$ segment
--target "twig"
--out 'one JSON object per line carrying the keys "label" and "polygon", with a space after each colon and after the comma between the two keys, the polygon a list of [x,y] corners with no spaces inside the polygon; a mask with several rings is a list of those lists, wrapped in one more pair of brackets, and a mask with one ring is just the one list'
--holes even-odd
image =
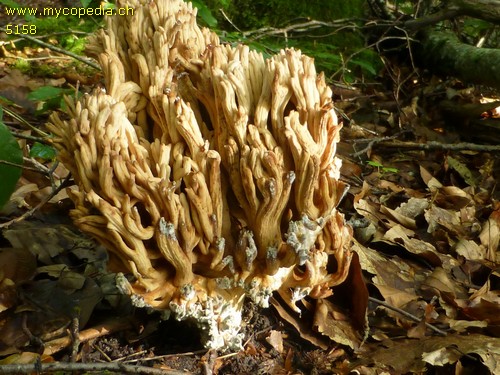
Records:
{"label": "twig", "polygon": [[368,146],[352,155],[353,156],[359,156],[375,146],[380,147],[397,148],[423,150],[465,151],[464,150],[488,152],[500,151],[500,145],[484,145],[464,142],[452,144],[445,144],[434,141],[430,141],[426,143],[406,142],[394,140],[390,140],[392,137],[379,137],[381,138],[363,139],[355,140],[355,143],[368,143]]}
{"label": "twig", "polygon": [[52,363],[39,363],[31,364],[9,365],[4,365],[0,366],[0,374],[13,374],[17,375],[22,374],[27,374],[44,372],[68,372],[72,373],[79,372],[96,372],[100,373],[111,372],[121,374],[134,374],[157,375],[187,375],[192,374],[184,371],[166,370],[144,366],[128,365],[119,362],[109,363],[71,363],[56,362]]}
{"label": "twig", "polygon": [[39,209],[54,197],[58,192],[64,188],[72,177],[70,173],[59,186],[55,189],[47,196],[40,202],[34,207],[20,216],[4,223],[0,223],[0,229],[7,228],[11,225],[18,222],[22,221],[31,216]]}
{"label": "twig", "polygon": [[264,36],[279,35],[287,35],[293,32],[300,33],[323,27],[327,28],[342,29],[357,29],[360,27],[355,22],[360,20],[354,19],[341,19],[331,22],[327,22],[315,20],[311,20],[306,22],[302,22],[279,28],[271,27],[265,27],[254,30],[245,31],[241,32],[243,36],[247,38],[257,39]]}
{"label": "twig", "polygon": [[452,144],[444,144],[436,141],[432,141],[425,143],[407,142],[395,141],[390,142],[381,142],[380,145],[384,147],[399,148],[413,149],[426,150],[436,150],[459,151],[469,150],[474,151],[484,151],[488,152],[493,151],[500,151],[500,145],[485,145],[463,142]]}
{"label": "twig", "polygon": [[[199,350],[197,351],[190,352],[171,354],[159,355],[157,356],[142,358],[126,360],[123,360],[124,363],[130,363],[143,362],[157,360],[164,359],[172,357],[189,356],[206,353],[206,350]],[[119,361],[123,361],[120,359],[116,360]]]}
{"label": "twig", "polygon": [[19,132],[11,130],[10,128],[10,131],[14,137],[19,138],[41,143],[47,145],[52,145],[52,143],[45,138],[32,136],[30,135],[25,135]]}
{"label": "twig", "polygon": [[[359,27],[356,23],[364,20],[351,18],[352,19],[341,19],[331,22],[327,22],[315,20],[309,20],[305,22],[296,23],[291,25],[278,28],[272,27],[264,27],[254,30],[244,31],[238,28],[221,8],[220,11],[223,16],[243,37],[255,40],[259,39],[265,36],[281,35],[285,35],[285,37],[292,32],[303,33],[315,29],[323,27],[326,28],[331,28],[340,30],[343,29],[358,29]],[[320,37],[316,35],[313,37],[317,38]]]}
{"label": "twig", "polygon": [[71,323],[69,332],[72,343],[71,348],[71,356],[70,358],[71,362],[75,363],[77,362],[78,354],[78,350],[81,342],[79,333],[80,329],[79,320],[78,314],[73,314],[76,316],[73,316]]}
{"label": "twig", "polygon": [[19,115],[15,112],[6,107],[3,107],[3,111],[11,117],[15,119],[20,122],[20,123],[25,125],[35,132],[44,137],[48,137],[49,135],[48,133],[44,132],[41,130],[32,125],[21,116]]}
{"label": "twig", "polygon": [[220,9],[219,10],[227,21],[235,28],[238,32],[243,33],[242,30],[239,29],[226,14],[222,8]]}
{"label": "twig", "polygon": [[[81,31],[73,30],[69,30],[71,31],[60,32],[56,32],[48,34],[34,36],[34,38],[39,39],[49,38],[54,36],[67,35],[71,34],[74,35],[81,35],[88,36],[92,34],[90,33]],[[16,39],[12,39],[5,41],[0,41],[0,46],[6,45],[12,43],[16,43],[23,39],[22,38],[18,38]]]}
{"label": "twig", "polygon": [[[130,319],[124,318],[119,319],[115,319],[102,323],[99,325],[80,331],[78,335],[78,339],[81,343],[116,332],[121,330],[130,328],[131,324]],[[72,345],[73,341],[69,335],[64,337],[55,339],[44,343],[44,350],[43,354],[49,356],[54,354]]]}
{"label": "twig", "polygon": [[353,142],[356,143],[368,143],[368,145],[361,150],[354,153],[350,156],[357,157],[358,157],[365,153],[368,153],[374,146],[375,145],[379,144],[385,141],[391,140],[395,138],[400,136],[400,134],[397,134],[389,137],[378,137],[363,139],[357,139]]}
{"label": "twig", "polygon": [[[100,66],[97,64],[76,54],[53,45],[42,41],[32,36],[19,34],[18,36],[22,38],[30,41],[34,43],[42,46],[51,50],[71,57],[92,67],[95,69],[100,70]],[[0,28],[1,31],[5,32],[5,28],[1,27]]]}
{"label": "twig", "polygon": [[[422,319],[401,309],[395,307],[381,300],[371,297],[367,298],[373,302],[385,307],[398,313],[404,316],[409,319],[419,323],[422,322]],[[430,329],[443,336],[447,336],[447,332],[444,331],[426,322],[425,321],[425,326]]]}

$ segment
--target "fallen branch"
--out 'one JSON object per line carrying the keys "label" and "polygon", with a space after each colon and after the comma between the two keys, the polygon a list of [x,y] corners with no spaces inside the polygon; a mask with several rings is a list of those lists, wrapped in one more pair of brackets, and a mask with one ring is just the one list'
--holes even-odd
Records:
{"label": "fallen branch", "polygon": [[368,146],[357,152],[352,154],[352,156],[357,157],[369,151],[374,147],[396,148],[420,150],[427,150],[425,151],[434,150],[457,151],[462,151],[466,150],[470,151],[489,152],[500,151],[500,145],[484,145],[464,142],[452,144],[445,144],[434,141],[430,141],[426,143],[406,142],[394,140],[390,140],[390,137],[379,137],[381,138],[363,139],[359,139],[355,140],[355,143],[368,143]]}
{"label": "fallen branch", "polygon": [[[77,338],[81,343],[119,331],[131,327],[130,319],[115,319],[84,330],[79,333]],[[43,355],[50,356],[72,345],[72,339],[68,334],[68,336],[45,342]]]}

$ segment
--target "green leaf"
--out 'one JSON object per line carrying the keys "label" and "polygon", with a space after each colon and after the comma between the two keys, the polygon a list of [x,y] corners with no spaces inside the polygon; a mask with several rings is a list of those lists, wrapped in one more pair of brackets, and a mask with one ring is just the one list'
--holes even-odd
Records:
{"label": "green leaf", "polygon": [[88,8],[90,4],[93,1],[91,0],[80,0],[80,2],[83,8]]}
{"label": "green leaf", "polygon": [[[0,161],[22,165],[23,161],[23,154],[16,140],[2,120],[3,114],[3,110],[0,106]],[[0,163],[0,210],[9,199],[14,190],[23,170],[19,167]]]}
{"label": "green leaf", "polygon": [[398,168],[390,167],[383,167],[382,170],[383,173],[399,173],[399,169]]}
{"label": "green leaf", "polygon": [[34,90],[26,96],[27,98],[33,101],[47,101],[51,99],[57,98],[61,98],[65,94],[73,90],[69,89],[64,89],[51,86],[43,86]]}
{"label": "green leaf", "polygon": [[7,98],[3,96],[0,95],[0,106],[3,105],[15,105],[15,103]]}
{"label": "green leaf", "polygon": [[371,62],[363,60],[351,60],[350,63],[360,66],[362,69],[368,72],[374,76],[378,73],[377,72],[375,69],[375,68]]}
{"label": "green leaf", "polygon": [[56,156],[56,152],[54,148],[51,146],[39,143],[40,142],[35,142],[31,148],[30,151],[30,157],[39,158],[39,159],[48,160],[46,161],[54,160]]}
{"label": "green leaf", "polygon": [[217,20],[212,14],[210,10],[203,1],[199,0],[193,0],[191,1],[193,5],[193,6],[197,8],[199,17],[204,21],[207,25],[208,26],[213,28],[217,26]]}
{"label": "green leaf", "polygon": [[18,3],[12,0],[0,0],[0,4],[6,5],[7,6],[11,8],[18,8],[21,6]]}
{"label": "green leaf", "polygon": [[[37,19],[34,15],[30,14],[24,10],[20,4],[12,0],[0,0],[0,4],[4,5],[7,7],[16,9],[20,9],[22,10],[17,14],[19,15],[23,15],[24,19],[29,22],[32,23]],[[25,13],[21,13],[21,11],[24,12]]]}
{"label": "green leaf", "polygon": [[61,108],[64,104],[63,98],[65,94],[72,94],[74,91],[71,89],[66,89],[49,86],[43,86],[34,90],[26,96],[27,98],[35,102],[42,102],[43,105],[41,109],[36,112],[39,113],[43,113],[48,111],[57,109]]}
{"label": "green leaf", "polygon": [[117,6],[113,3],[107,0],[105,0],[101,2],[101,6],[106,10],[111,9],[115,9],[116,7]]}
{"label": "green leaf", "polygon": [[366,162],[367,164],[367,165],[378,168],[382,168],[384,166],[379,162],[375,161],[371,161],[371,160]]}

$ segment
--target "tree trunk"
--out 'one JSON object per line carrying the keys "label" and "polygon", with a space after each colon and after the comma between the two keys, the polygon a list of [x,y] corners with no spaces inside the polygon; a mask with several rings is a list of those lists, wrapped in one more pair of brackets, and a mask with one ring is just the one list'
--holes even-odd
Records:
{"label": "tree trunk", "polygon": [[481,84],[500,89],[500,50],[496,49],[480,48],[461,43],[454,34],[442,32],[426,32],[420,39],[422,43],[417,54],[425,66],[434,72],[446,75],[454,76],[466,82]]}
{"label": "tree trunk", "polygon": [[465,15],[476,18],[485,20],[496,24],[500,24],[500,0],[454,0],[450,2],[449,8],[456,8],[460,14]]}
{"label": "tree trunk", "polygon": [[425,16],[425,17],[404,21],[402,27],[410,32],[413,32],[435,24],[440,21],[454,18],[458,16],[467,16],[484,20],[496,24],[500,24],[500,0],[451,0],[447,5],[447,6],[438,12]]}

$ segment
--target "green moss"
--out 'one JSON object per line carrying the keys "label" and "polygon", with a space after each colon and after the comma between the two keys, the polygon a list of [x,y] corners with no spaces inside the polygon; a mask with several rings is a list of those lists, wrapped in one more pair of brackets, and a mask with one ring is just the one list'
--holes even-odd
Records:
{"label": "green moss", "polygon": [[17,59],[14,65],[14,68],[19,70],[20,71],[25,74],[30,74],[32,71],[31,63],[27,60],[22,58],[18,58],[20,59]]}

